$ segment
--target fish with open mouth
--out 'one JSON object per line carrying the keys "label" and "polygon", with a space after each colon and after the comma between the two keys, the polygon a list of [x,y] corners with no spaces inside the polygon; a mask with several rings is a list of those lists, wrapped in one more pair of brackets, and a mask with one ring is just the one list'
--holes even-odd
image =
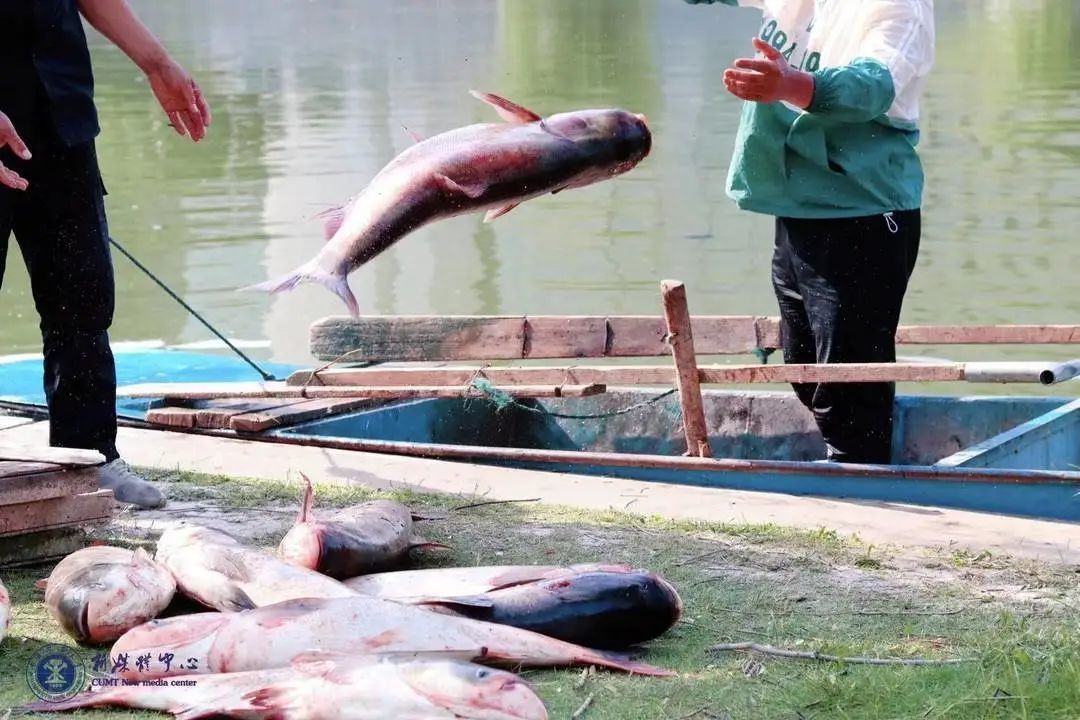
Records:
{"label": "fish with open mouth", "polygon": [[451,130],[417,142],[389,162],[362,191],[343,204],[322,213],[326,243],[312,259],[285,276],[243,289],[276,293],[292,289],[304,282],[319,282],[341,298],[352,316],[359,316],[358,303],[348,284],[347,276],[409,234],[430,223],[465,214],[485,211],[484,221],[489,222],[529,200],[573,188],[581,188],[624,174],[638,165],[651,151],[652,135],[644,115],[616,108],[579,110],[544,116],[499,96],[473,90],[472,95],[493,107],[505,122],[475,124]]}
{"label": "fish with open mouth", "polygon": [[111,642],[132,628],[156,617],[170,605],[176,590],[176,584],[170,570],[155,561],[141,547],[133,550],[106,545],[92,545],[69,554],[56,565],[48,577],[36,584],[45,589],[45,604],[51,617],[80,644],[95,645]]}

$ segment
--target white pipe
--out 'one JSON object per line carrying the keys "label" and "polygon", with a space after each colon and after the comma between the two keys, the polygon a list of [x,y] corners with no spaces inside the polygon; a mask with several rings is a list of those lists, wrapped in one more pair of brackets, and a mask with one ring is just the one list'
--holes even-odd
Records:
{"label": "white pipe", "polygon": [[973,383],[1039,383],[1045,385],[1056,384],[1080,376],[1080,359],[1068,362],[1056,364],[1041,362],[978,362],[966,363],[964,367],[965,382]]}

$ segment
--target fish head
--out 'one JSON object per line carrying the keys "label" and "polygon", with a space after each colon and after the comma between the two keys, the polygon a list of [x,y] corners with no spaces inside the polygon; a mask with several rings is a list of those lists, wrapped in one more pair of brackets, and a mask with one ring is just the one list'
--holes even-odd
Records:
{"label": "fish head", "polygon": [[155,671],[136,670],[136,658],[149,654],[156,662],[160,656],[169,655],[173,660],[172,673],[176,673],[176,666],[185,663],[194,663],[193,672],[209,672],[207,660],[218,632],[228,621],[231,614],[215,612],[182,615],[163,619],[155,619],[132,628],[117,639],[112,648],[111,657],[115,663],[122,656],[127,662],[127,674],[136,675],[142,680],[170,673],[160,671],[161,665],[154,664]]}
{"label": "fish head", "polygon": [[532,688],[513,673],[464,661],[420,661],[403,666],[403,679],[413,690],[433,704],[449,711],[456,717],[466,717],[481,720],[547,720],[548,714],[545,705]]}
{"label": "fish head", "polygon": [[587,160],[590,168],[565,187],[580,187],[625,173],[637,166],[651,152],[652,134],[645,116],[620,109],[597,109],[560,113],[546,118],[541,122],[545,129],[574,143]]}

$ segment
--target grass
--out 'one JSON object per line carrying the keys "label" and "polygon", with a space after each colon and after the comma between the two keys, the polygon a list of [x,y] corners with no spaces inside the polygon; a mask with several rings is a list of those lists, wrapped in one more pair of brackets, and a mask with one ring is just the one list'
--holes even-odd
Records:
{"label": "grass", "polygon": [[[453,545],[451,554],[422,554],[424,566],[463,564],[569,563],[602,560],[633,562],[659,572],[678,587],[687,608],[681,623],[648,646],[643,660],[679,671],[677,678],[657,679],[575,670],[523,671],[548,706],[551,718],[569,718],[588,701],[580,720],[625,718],[677,720],[839,718],[1075,718],[1080,704],[1080,627],[1076,568],[1048,566],[944,549],[919,553],[865,544],[824,529],[807,533],[771,525],[723,525],[671,521],[616,512],[594,513],[528,502],[452,510],[483,499],[381,492],[422,509],[451,510],[447,520],[420,523],[424,536]],[[175,506],[193,505],[192,513],[213,513],[271,548],[293,519],[299,492],[294,484],[165,473]],[[14,600],[14,626],[0,648],[0,710],[33,699],[23,676],[32,653],[45,642],[72,643],[47,615],[33,584],[49,567],[6,572],[4,579]],[[963,666],[889,667],[785,659],[753,654],[707,652],[715,643],[740,641],[843,656],[949,658],[972,658]],[[328,513],[376,496],[362,489],[318,485],[315,512]],[[161,718],[165,715],[120,711],[93,711],[79,718]],[[133,545],[143,541],[135,528],[108,539]]]}

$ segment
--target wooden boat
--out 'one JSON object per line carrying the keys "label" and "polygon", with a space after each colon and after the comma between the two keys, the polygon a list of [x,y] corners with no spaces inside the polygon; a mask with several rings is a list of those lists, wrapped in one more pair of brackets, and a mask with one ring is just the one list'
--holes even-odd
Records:
{"label": "wooden boat", "polygon": [[[236,436],[258,441],[421,456],[500,466],[876,502],[943,507],[1074,522],[1080,521],[1080,400],[1074,395],[899,395],[896,400],[892,463],[872,466],[823,463],[824,445],[811,417],[785,383],[880,381],[1061,384],[1080,376],[1080,361],[791,365],[764,363],[779,344],[777,318],[734,316],[690,316],[676,282],[666,284],[664,316],[581,317],[577,316],[329,317],[312,325],[310,347],[319,368],[296,368],[281,382],[243,382],[234,376],[185,374],[186,383],[126,385],[118,394],[136,420],[167,431]],[[1080,326],[907,326],[897,332],[898,345],[1071,345],[1080,343]],[[753,364],[697,364],[701,358],[757,355]],[[673,364],[629,365],[629,359],[668,356]],[[714,387],[749,383],[781,384],[773,390]]]}

